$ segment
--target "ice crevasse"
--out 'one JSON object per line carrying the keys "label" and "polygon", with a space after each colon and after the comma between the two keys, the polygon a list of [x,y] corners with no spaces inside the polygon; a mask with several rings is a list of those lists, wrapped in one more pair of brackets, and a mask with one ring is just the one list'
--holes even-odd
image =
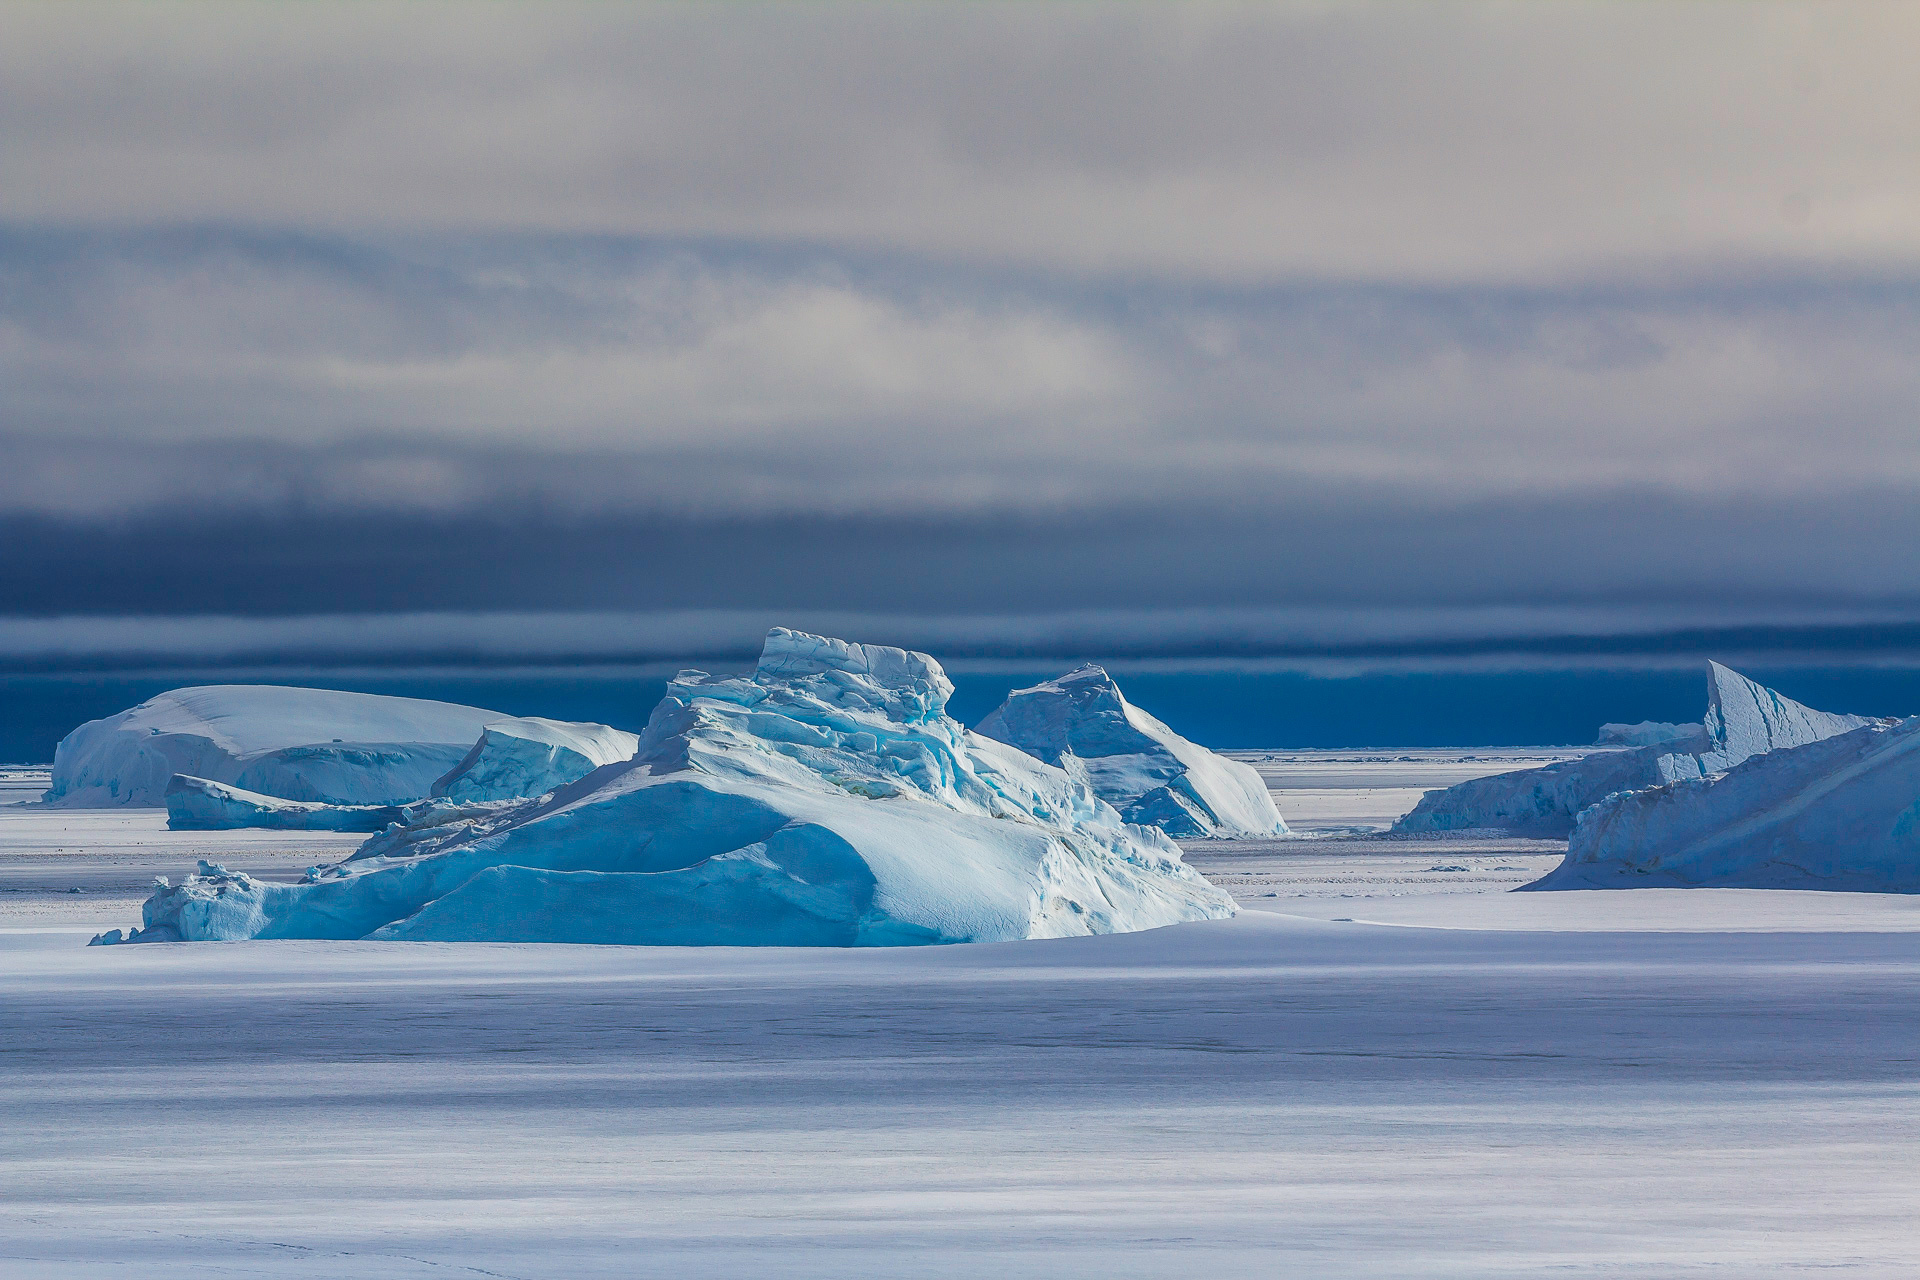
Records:
{"label": "ice crevasse", "polygon": [[1232,900],[1186,866],[1162,831],[1128,823],[1079,779],[965,728],[945,713],[952,684],[928,655],[774,629],[752,676],[724,678],[689,670],[674,678],[627,763],[610,765],[535,801],[437,813],[426,824],[378,834],[345,862],[311,871],[305,884],[269,884],[213,866],[149,898],[136,939],[351,938],[725,945],[876,945],[990,941],[1128,931],[1234,914]]}
{"label": "ice crevasse", "polygon": [[977,732],[1008,744],[1080,778],[1131,822],[1155,826],[1178,838],[1276,836],[1288,831],[1261,776],[1250,766],[1219,755],[1184,738],[1127,699],[1106,669],[1089,664],[1058,678],[1015,692],[976,726]]}

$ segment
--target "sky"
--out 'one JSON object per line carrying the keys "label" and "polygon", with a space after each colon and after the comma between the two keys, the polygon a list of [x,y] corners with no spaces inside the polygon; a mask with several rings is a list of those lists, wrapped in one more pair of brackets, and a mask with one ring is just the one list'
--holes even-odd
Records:
{"label": "sky", "polygon": [[0,657],[91,643],[131,617],[217,617],[235,637],[263,618],[384,617],[387,637],[425,617],[563,614],[625,618],[632,652],[658,651],[687,617],[904,619],[892,633],[974,636],[957,619],[1034,619],[1131,644],[1297,646],[1306,637],[1457,636],[1471,618],[1504,635],[1920,620],[1920,143],[1920,7],[1739,4],[62,6],[0,5],[0,624]]}

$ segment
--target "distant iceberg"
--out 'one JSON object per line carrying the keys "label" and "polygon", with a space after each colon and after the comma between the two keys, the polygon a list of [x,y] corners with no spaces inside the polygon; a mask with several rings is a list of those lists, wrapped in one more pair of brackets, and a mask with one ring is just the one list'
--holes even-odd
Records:
{"label": "distant iceberg", "polygon": [[1665,742],[1621,752],[1603,752],[1538,768],[1471,780],[1446,789],[1427,792],[1413,810],[1393,825],[1396,832],[1434,832],[1488,828],[1537,837],[1569,836],[1581,811],[1614,792],[1644,789],[1723,771],[1761,753],[1815,742],[1874,723],[1870,718],[1814,711],[1715,662],[1709,662],[1709,707],[1697,734],[1684,740],[1692,749]]}
{"label": "distant iceberg", "polygon": [[627,763],[606,767],[542,799],[432,814],[420,825],[383,831],[347,861],[310,872],[307,884],[272,884],[212,865],[149,898],[136,940],[322,938],[718,945],[894,945],[1001,940],[1121,932],[1234,914],[1232,899],[1190,869],[1160,830],[1128,824],[1081,782],[1012,748],[968,731],[944,712],[952,687],[937,662],[923,654],[774,630],[752,677],[723,678],[689,670],[674,678]]}
{"label": "distant iceberg", "polygon": [[396,805],[343,805],[287,800],[200,778],[177,774],[171,779],[165,793],[169,829],[179,831],[208,831],[252,828],[372,833],[411,820],[405,807]]}
{"label": "distant iceberg", "polygon": [[1647,721],[1633,724],[1610,723],[1601,725],[1595,741],[1596,746],[1636,747],[1666,745],[1670,751],[1704,751],[1709,749],[1705,726],[1700,723],[1677,724]]}
{"label": "distant iceberg", "polygon": [[1920,716],[1895,724],[1875,723],[1817,741],[1751,756],[1726,772],[1608,797],[1580,814],[1562,864],[1529,889],[1714,886],[1920,892]]}
{"label": "distant iceberg", "polygon": [[580,779],[601,766],[631,759],[639,743],[636,735],[604,725],[529,717],[497,720],[486,724],[479,739],[454,769],[434,783],[430,795],[458,801],[488,801],[540,796]]}
{"label": "distant iceberg", "polygon": [[1091,663],[1058,678],[1015,692],[975,726],[975,732],[1013,746],[1084,781],[1128,822],[1158,827],[1175,838],[1275,836],[1288,832],[1258,771],[1186,740],[1156,718],[1128,702],[1108,672]]}
{"label": "distant iceberg", "polygon": [[399,804],[427,797],[435,782],[461,762],[488,723],[506,719],[501,713],[435,701],[283,686],[226,685],[182,688],[159,695],[125,712],[78,726],[58,744],[46,803],[70,808],[163,807],[170,778],[179,773],[279,799],[348,806]]}

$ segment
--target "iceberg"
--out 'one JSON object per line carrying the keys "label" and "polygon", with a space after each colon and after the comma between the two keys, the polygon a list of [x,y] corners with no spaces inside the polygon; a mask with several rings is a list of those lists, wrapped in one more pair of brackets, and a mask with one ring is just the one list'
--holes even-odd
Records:
{"label": "iceberg", "polygon": [[279,799],[351,806],[405,803],[427,797],[435,782],[459,764],[488,723],[507,719],[501,713],[436,701],[284,686],[223,685],[182,688],[162,694],[117,715],[82,724],[59,742],[45,803],[70,808],[163,807],[170,779],[177,773]]}
{"label": "iceberg", "polygon": [[1601,725],[1594,745],[1632,747],[1667,745],[1669,750],[1698,752],[1708,750],[1709,746],[1704,725],[1699,723],[1679,724],[1646,721],[1633,724],[1609,723]]}
{"label": "iceberg", "polygon": [[207,831],[252,828],[373,833],[411,820],[405,806],[339,805],[282,799],[206,779],[176,774],[171,778],[165,792],[169,829]]}
{"label": "iceberg", "polygon": [[1223,757],[1180,736],[1161,721],[1128,702],[1108,672],[1091,663],[1040,685],[1013,691],[1003,704],[978,723],[975,731],[1060,768],[1085,783],[1128,822],[1157,827],[1176,838],[1276,836],[1288,831],[1260,775],[1249,765]]}
{"label": "iceberg", "polygon": [[1563,863],[1528,889],[1707,886],[1920,892],[1920,716],[1893,724],[1875,723],[1817,741],[1754,755],[1725,772],[1609,797],[1580,813]]}
{"label": "iceberg", "polygon": [[1708,662],[1709,706],[1701,724],[1685,739],[1616,752],[1601,752],[1551,765],[1471,780],[1446,789],[1427,792],[1413,810],[1394,823],[1395,832],[1439,832],[1470,829],[1499,829],[1518,835],[1548,838],[1569,836],[1581,811],[1612,793],[1660,786],[1729,769],[1754,756],[1780,749],[1805,745],[1874,723],[1870,718],[1821,712],[1784,697],[1716,662]]}
{"label": "iceberg", "polygon": [[945,710],[953,685],[928,655],[774,629],[752,676],[724,678],[687,670],[673,680],[627,762],[606,766],[545,797],[503,805],[449,806],[414,827],[388,829],[339,864],[310,871],[304,884],[273,884],[211,866],[150,896],[135,941],[306,938],[716,945],[910,945],[1115,933],[1233,915],[1233,900],[1193,871],[1161,830],[1127,823],[1079,779],[956,723]]}
{"label": "iceberg", "polygon": [[630,760],[638,746],[637,735],[603,725],[528,717],[489,722],[465,757],[431,787],[430,795],[458,801],[487,801],[539,796],[578,780],[601,766]]}

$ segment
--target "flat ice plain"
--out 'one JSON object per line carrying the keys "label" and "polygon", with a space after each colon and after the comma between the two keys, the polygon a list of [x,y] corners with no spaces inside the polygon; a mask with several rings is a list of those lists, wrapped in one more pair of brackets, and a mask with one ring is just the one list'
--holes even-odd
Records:
{"label": "flat ice plain", "polygon": [[[954,1276],[1648,1277],[1920,1274],[1920,897],[1746,890],[1649,890],[1506,894],[1557,861],[1555,842],[1369,834],[1431,787],[1567,752],[1240,752],[1261,770],[1300,841],[1190,843],[1188,860],[1248,907],[1237,919],[1104,938],[866,951],[270,942],[84,948],[91,932],[132,921],[150,879],[210,857],[257,875],[290,878],[360,838],[318,833],[166,833],[163,812],[0,809],[0,1266],[9,1279],[82,1276]],[[0,768],[0,803],[36,795],[45,778]]]}

